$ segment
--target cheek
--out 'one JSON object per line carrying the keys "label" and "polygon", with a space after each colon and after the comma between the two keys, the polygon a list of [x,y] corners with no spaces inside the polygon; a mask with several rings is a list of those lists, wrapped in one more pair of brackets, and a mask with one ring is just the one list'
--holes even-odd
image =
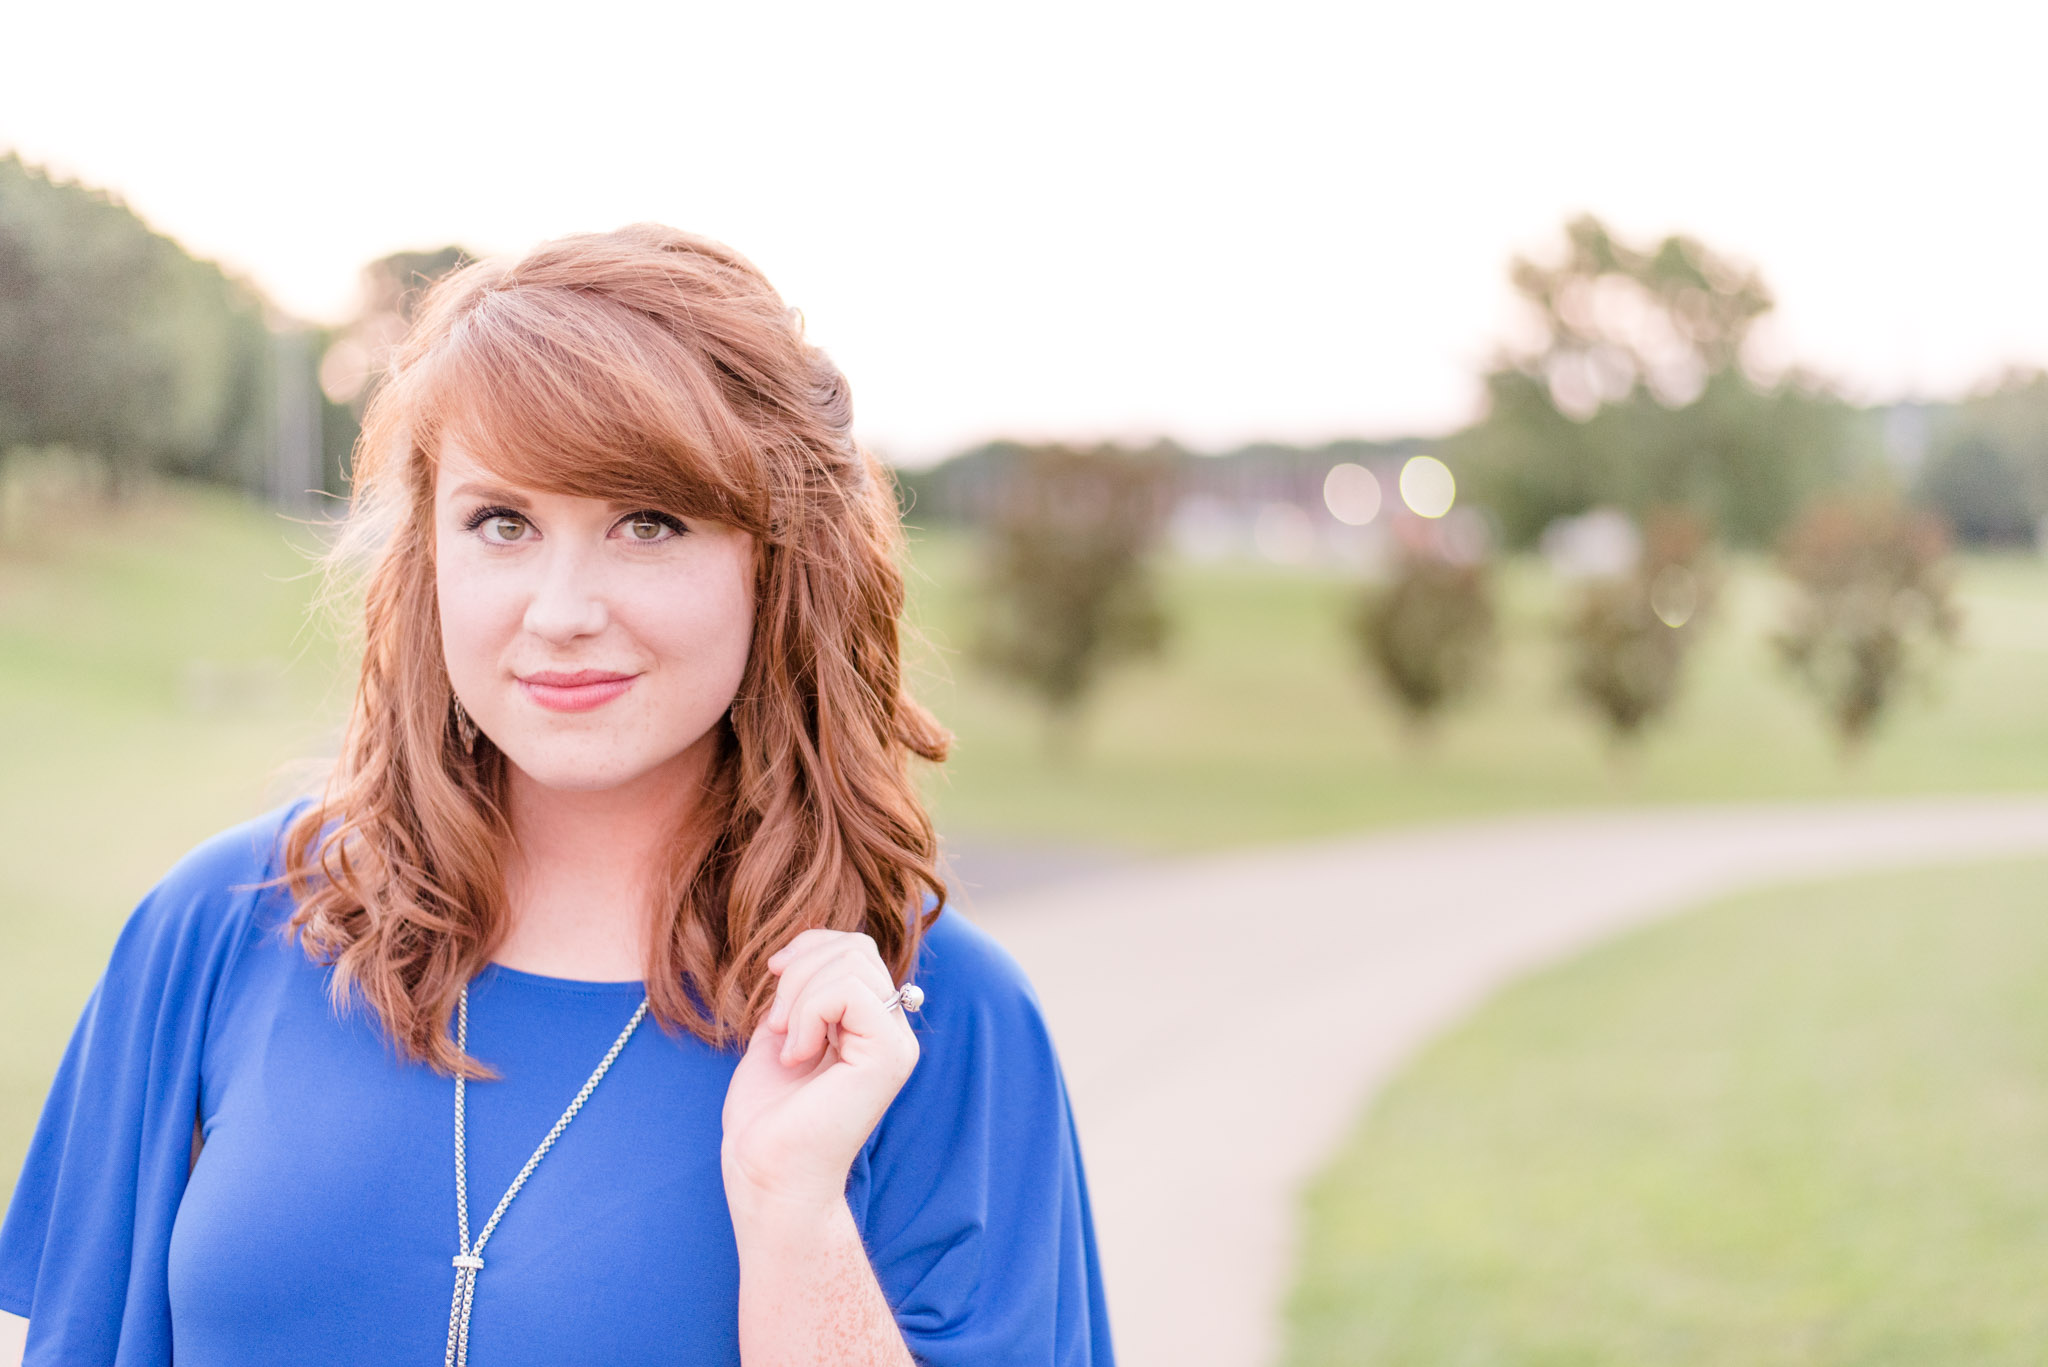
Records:
{"label": "cheek", "polygon": [[693,575],[686,586],[645,598],[636,605],[634,635],[661,659],[677,690],[689,697],[693,711],[723,711],[741,682],[752,644],[754,605],[751,579],[734,567],[722,566],[716,575]]}
{"label": "cheek", "polygon": [[444,658],[451,681],[459,691],[480,689],[493,677],[504,648],[518,628],[521,617],[521,599],[504,577],[471,573],[458,555],[442,555],[436,565],[436,590]]}

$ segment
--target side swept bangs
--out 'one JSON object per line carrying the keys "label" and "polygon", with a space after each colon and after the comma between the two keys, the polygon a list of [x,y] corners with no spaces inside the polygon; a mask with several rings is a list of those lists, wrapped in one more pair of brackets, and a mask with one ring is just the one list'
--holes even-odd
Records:
{"label": "side swept bangs", "polygon": [[444,438],[454,438],[483,466],[505,480],[539,491],[585,497],[721,521],[763,536],[769,531],[769,490],[752,434],[736,415],[697,354],[660,322],[602,297],[566,289],[491,290],[402,381],[413,443],[431,465]]}

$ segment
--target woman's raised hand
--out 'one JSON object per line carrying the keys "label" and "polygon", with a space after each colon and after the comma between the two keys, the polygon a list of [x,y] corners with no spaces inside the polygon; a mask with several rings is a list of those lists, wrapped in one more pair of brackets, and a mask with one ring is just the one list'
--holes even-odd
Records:
{"label": "woman's raised hand", "polygon": [[803,932],[767,962],[778,978],[775,1000],[753,1035],[730,1083],[723,1114],[723,1164],[728,1198],[736,1222],[769,1211],[797,1215],[843,1208],[846,1178],[854,1158],[914,1068],[920,1051],[915,1034],[902,1011],[884,1006],[896,986],[872,939],[864,934],[816,929]]}

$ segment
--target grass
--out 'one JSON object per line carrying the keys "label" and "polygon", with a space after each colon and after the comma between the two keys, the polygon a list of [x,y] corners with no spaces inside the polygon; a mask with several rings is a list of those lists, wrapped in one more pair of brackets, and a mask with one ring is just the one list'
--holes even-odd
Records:
{"label": "grass", "polygon": [[1307,1198],[1302,1276],[1291,1304],[1288,1367],[1553,1367],[1972,1363],[2037,1363],[2048,1329],[2048,1077],[2048,862],[2029,861],[1792,887],[1741,897],[1630,936],[1509,989],[1429,1050],[1384,1093]]}
{"label": "grass", "polygon": [[290,783],[290,760],[326,749],[335,710],[335,650],[305,623],[307,561],[287,546],[281,524],[229,495],[187,494],[117,511],[62,510],[0,543],[0,784],[0,1116],[0,1182],[11,1186],[51,1072],[116,931],[140,895],[192,844],[284,797]]}
{"label": "grass", "polygon": [[915,617],[931,643],[921,660],[921,692],[959,736],[955,754],[929,787],[942,826],[955,833],[1121,843],[1170,850],[1269,841],[1508,810],[1625,802],[1855,797],[1913,793],[2040,789],[2048,777],[2048,567],[2035,558],[1971,559],[1962,573],[1965,646],[1941,669],[1931,694],[1907,698],[1857,763],[1846,767],[1815,709],[1778,671],[1767,644],[1784,591],[1760,563],[1739,562],[1672,715],[1635,754],[1617,756],[1596,723],[1567,697],[1553,623],[1563,614],[1563,593],[1534,562],[1511,562],[1501,577],[1504,646],[1491,688],[1446,718],[1430,744],[1411,744],[1392,709],[1363,673],[1341,628],[1358,586],[1339,575],[1232,565],[1171,565],[1164,576],[1175,636],[1163,657],[1110,675],[1091,710],[1083,755],[1069,766],[1048,760],[1042,720],[1029,701],[975,670],[967,655],[973,639],[973,547],[959,537],[922,533],[913,547],[921,579]]}

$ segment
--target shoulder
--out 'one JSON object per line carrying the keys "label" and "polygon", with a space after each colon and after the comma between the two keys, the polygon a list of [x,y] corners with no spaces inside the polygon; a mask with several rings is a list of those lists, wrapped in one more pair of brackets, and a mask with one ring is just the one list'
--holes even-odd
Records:
{"label": "shoulder", "polygon": [[138,905],[117,939],[110,974],[149,965],[165,971],[218,959],[240,943],[267,901],[289,901],[273,883],[282,866],[282,845],[286,828],[304,804],[288,804],[210,837],[180,858]]}
{"label": "shoulder", "polygon": [[220,832],[197,845],[172,866],[158,886],[157,892],[179,898],[199,898],[228,894],[275,878],[282,865],[282,849],[286,828],[306,803],[302,800],[275,808],[253,819]]}
{"label": "shoulder", "polygon": [[913,978],[926,995],[914,1022],[928,1066],[938,1061],[933,1056],[978,1059],[983,1067],[1005,1059],[1039,1068],[1053,1063],[1054,1049],[1039,997],[1019,964],[990,934],[948,906],[923,934]]}
{"label": "shoulder", "polygon": [[927,994],[926,1013],[943,1012],[950,1006],[973,1006],[986,1010],[1039,1012],[1036,994],[1017,961],[988,933],[948,905],[924,933],[919,949],[915,979]]}
{"label": "shoulder", "polygon": [[976,1171],[1020,1172],[1037,1161],[1057,1165],[1056,1150],[1071,1138],[1065,1084],[1057,1052],[1036,993],[1013,957],[987,932],[948,907],[924,933],[914,979],[927,993],[921,1009],[912,1019],[919,1043],[918,1062],[869,1141],[872,1180],[883,1187],[946,1188],[970,1204],[983,1198],[950,1183]]}

